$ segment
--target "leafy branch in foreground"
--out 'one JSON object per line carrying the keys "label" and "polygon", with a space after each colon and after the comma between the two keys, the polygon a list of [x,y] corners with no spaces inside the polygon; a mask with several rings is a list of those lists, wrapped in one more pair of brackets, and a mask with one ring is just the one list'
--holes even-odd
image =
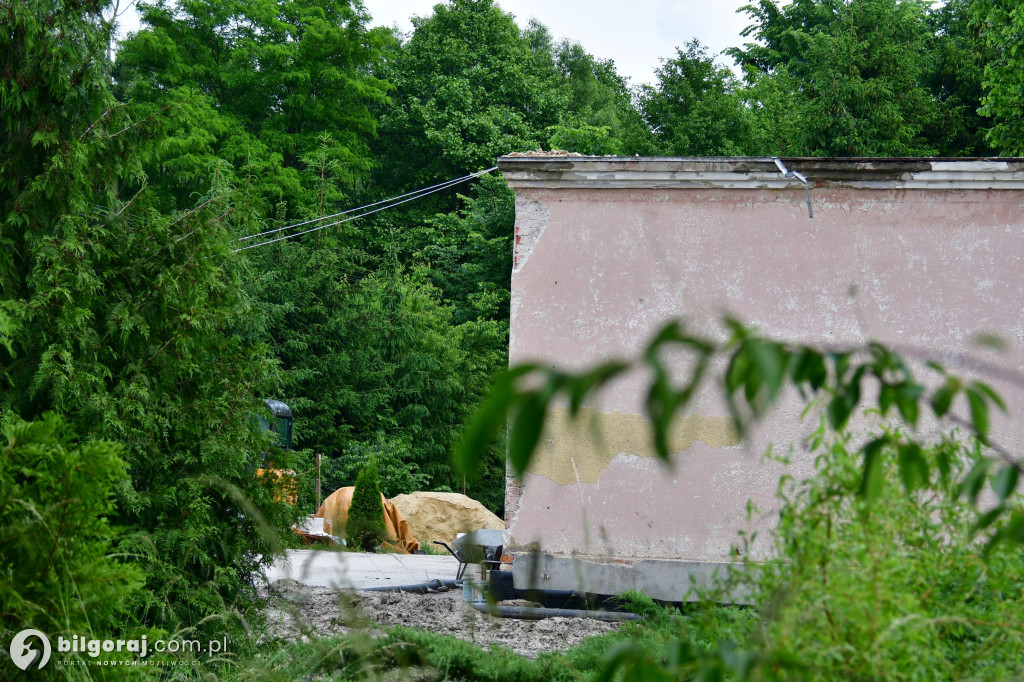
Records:
{"label": "leafy branch in foreground", "polygon": [[[741,436],[779,402],[784,386],[793,385],[805,399],[823,399],[829,426],[842,432],[859,406],[875,406],[883,419],[894,413],[912,428],[916,428],[926,410],[940,420],[967,427],[990,454],[979,459],[961,483],[961,493],[975,503],[986,482],[990,482],[999,502],[978,521],[978,531],[994,527],[993,542],[1003,539],[1024,543],[1024,515],[1006,504],[1020,478],[1024,464],[1011,453],[989,441],[991,408],[1007,411],[1004,401],[988,384],[975,380],[967,381],[950,374],[939,362],[927,361],[927,368],[938,375],[937,388],[918,380],[904,356],[881,343],[870,342],[863,346],[824,348],[769,339],[729,317],[724,322],[729,334],[724,343],[690,333],[682,321],[671,321],[658,332],[635,361],[612,360],[580,373],[565,372],[535,363],[518,365],[497,378],[490,394],[467,427],[455,456],[459,465],[471,475],[475,470],[477,452],[483,451],[509,419],[508,460],[517,475],[527,470],[542,433],[549,409],[563,399],[574,418],[588,398],[628,370],[638,367],[648,370],[652,377],[645,401],[655,452],[665,461],[670,457],[669,431],[673,418],[689,406],[697,390],[705,383],[712,361],[723,357],[727,365],[722,382],[723,395]],[[885,435],[867,441],[858,451],[862,458],[860,495],[869,501],[878,497],[882,483],[877,463],[882,446],[897,446],[899,475],[908,493],[917,489],[934,468],[948,473],[949,461],[927,459],[920,444],[911,440],[898,445]],[[680,382],[664,356],[671,351],[685,353],[690,375]],[[959,416],[952,407],[961,396],[969,406],[967,416]],[[867,399],[865,389],[873,384],[877,389],[877,401]]]}
{"label": "leafy branch in foreground", "polygon": [[[458,455],[464,468],[509,420],[509,460],[515,473],[527,471],[550,408],[566,402],[573,416],[599,389],[629,370],[640,368],[651,376],[645,403],[655,450],[664,461],[671,456],[668,434],[673,418],[690,406],[713,366],[724,366],[720,389],[741,435],[783,398],[785,387],[794,386],[804,399],[821,406],[821,425],[808,444],[815,455],[815,475],[797,484],[787,475],[780,483],[781,516],[775,532],[777,556],[764,562],[747,561],[724,581],[747,589],[759,611],[757,629],[738,644],[719,638],[713,647],[697,646],[695,622],[665,642],[659,652],[626,641],[607,653],[599,679],[848,679],[854,677],[901,679],[957,679],[978,674],[1011,675],[1019,673],[1024,644],[1024,624],[1017,615],[1024,540],[1024,514],[1016,492],[1022,462],[990,439],[992,408],[1006,412],[1004,400],[985,382],[958,378],[914,349],[899,352],[878,342],[848,348],[823,348],[771,340],[730,318],[724,343],[691,334],[680,321],[663,327],[634,361],[608,361],[586,372],[570,373],[539,364],[519,365],[497,379],[491,396],[466,429]],[[915,431],[927,414],[953,427],[953,434],[926,440]],[[866,436],[847,433],[852,416],[863,409],[881,418]],[[1024,379],[1006,370],[986,373],[1024,386]],[[916,378],[911,361],[935,375],[925,382]],[[688,373],[681,382],[672,367],[687,367]],[[995,497],[980,500],[987,483]]]}

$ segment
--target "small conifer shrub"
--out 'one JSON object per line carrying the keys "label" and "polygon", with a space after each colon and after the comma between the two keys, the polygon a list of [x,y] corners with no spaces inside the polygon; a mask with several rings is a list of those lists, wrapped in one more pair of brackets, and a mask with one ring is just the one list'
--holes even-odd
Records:
{"label": "small conifer shrub", "polygon": [[383,542],[385,537],[384,510],[379,485],[379,473],[376,458],[371,458],[367,465],[361,470],[357,478],[346,526],[346,535],[348,547],[373,553]]}

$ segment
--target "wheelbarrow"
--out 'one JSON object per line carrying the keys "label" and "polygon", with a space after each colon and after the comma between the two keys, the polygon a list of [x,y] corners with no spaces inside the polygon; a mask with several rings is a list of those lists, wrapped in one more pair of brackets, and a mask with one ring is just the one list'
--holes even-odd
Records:
{"label": "wheelbarrow", "polygon": [[503,547],[503,530],[480,529],[466,534],[459,534],[451,545],[445,542],[435,540],[434,544],[444,547],[459,563],[456,580],[461,580],[468,564],[481,564],[488,570],[493,570],[500,567]]}

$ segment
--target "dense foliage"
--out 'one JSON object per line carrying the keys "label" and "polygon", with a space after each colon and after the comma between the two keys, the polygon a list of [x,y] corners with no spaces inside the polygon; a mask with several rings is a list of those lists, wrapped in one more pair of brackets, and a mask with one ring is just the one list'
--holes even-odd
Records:
{"label": "dense foliage", "polygon": [[978,539],[978,510],[960,490],[960,482],[982,458],[982,445],[949,436],[927,446],[921,457],[928,462],[948,461],[949,468],[926,472],[911,492],[899,483],[909,474],[900,464],[911,438],[898,432],[888,432],[888,444],[877,453],[882,484],[876,499],[868,500],[858,494],[862,484],[861,459],[848,434],[830,436],[823,427],[814,438],[819,464],[816,477],[784,487],[777,559],[760,566],[751,565],[747,577],[764,615],[752,642],[778,658],[796,663],[779,671],[764,670],[765,679],[869,679],[911,680],[1016,679],[1024,672],[1024,623],[1021,619],[1020,585],[1024,579],[1024,553],[1020,545],[1002,543],[986,553]]}
{"label": "dense foliage", "polygon": [[986,50],[984,63],[983,104],[979,113],[992,118],[994,123],[988,134],[988,142],[1001,153],[1011,155],[1024,155],[1024,116],[1020,115],[1024,107],[1024,54],[1021,49],[1021,42],[1024,37],[1024,10],[1019,3],[1012,0],[974,0],[969,6]]}
{"label": "dense foliage", "polygon": [[[780,7],[770,0],[763,0],[748,10],[756,23],[746,31],[758,41],[731,53],[746,66],[746,75],[751,83],[777,78],[778,89],[760,94],[765,98],[782,97],[781,103],[764,102],[779,108],[786,130],[785,145],[771,153],[791,155],[852,156],[914,156],[935,153],[924,137],[936,114],[936,102],[924,84],[924,71],[929,57],[928,40],[933,37],[927,21],[927,3],[910,0],[855,0],[851,2],[802,0]],[[775,115],[759,120],[769,136],[776,124]]]}
{"label": "dense foliage", "polygon": [[640,108],[657,141],[659,153],[664,155],[717,156],[743,155],[750,146],[749,135],[750,117],[744,107],[735,79],[729,69],[715,62],[698,40],[694,40],[679,50],[675,58],[664,61],[657,73],[658,87],[644,86],[641,91]]}
{"label": "dense foliage", "polygon": [[[484,175],[359,219],[342,211],[492,167],[496,155],[540,147],[594,154],[1008,155],[1024,153],[1020,48],[1024,12],[1010,0],[951,0],[938,7],[919,0],[759,0],[747,8],[753,42],[730,51],[743,71],[739,79],[688,35],[650,84],[636,87],[572,40],[557,41],[536,21],[523,28],[493,0],[450,0],[416,21],[409,36],[372,28],[360,0],[156,0],[140,3],[141,30],[115,43],[117,5],[111,0],[0,1],[0,404],[4,433],[0,507],[8,538],[0,547],[2,627],[9,630],[38,617],[60,618],[73,630],[86,611],[45,601],[53,582],[78,585],[57,595],[85,603],[93,632],[241,628],[253,615],[254,576],[276,547],[275,533],[308,509],[277,501],[273,485],[252,475],[269,447],[252,418],[262,398],[277,397],[293,407],[298,453],[278,458],[309,491],[312,451],[324,455],[328,488],[350,485],[370,461],[380,463],[380,484],[388,495],[422,489],[465,491],[501,513],[505,471],[504,429],[470,432],[477,477],[465,478],[451,460],[462,425],[487,396],[492,375],[507,366],[513,195],[500,177]],[[60,509],[73,509],[67,532],[33,545],[25,533]],[[530,457],[528,420],[513,428],[510,454],[516,467]],[[1018,511],[1003,498],[989,530],[1011,536]],[[853,407],[841,390],[830,406],[840,428]],[[894,386],[887,398],[907,418],[913,397]],[[993,404],[983,390],[959,387],[972,406]],[[977,480],[1011,475],[989,460]],[[41,552],[68,560],[50,574]],[[106,584],[70,580],[79,575],[107,576]],[[17,510],[36,508],[36,523]],[[672,417],[668,402],[654,413]]]}
{"label": "dense foliage", "polygon": [[[118,444],[98,439],[79,444],[73,431],[56,415],[49,412],[33,423],[4,421],[0,447],[0,547],[4,548],[0,589],[0,610],[4,615],[0,635],[6,642],[17,632],[28,627],[69,638],[74,635],[96,636],[118,631],[127,618],[126,597],[137,594],[142,586],[142,575],[136,567],[115,560],[109,556],[118,533],[106,517],[113,511],[113,489],[127,482],[127,475]],[[142,632],[124,632],[135,637]]]}
{"label": "dense foliage", "polygon": [[[189,210],[163,211],[142,170],[183,113],[172,101],[160,115],[138,120],[110,94],[106,53],[111,26],[101,18],[102,3],[18,3],[4,7],[3,53],[6,64],[2,104],[6,133],[0,140],[2,229],[0,256],[0,304],[17,327],[1,356],[0,406],[12,419],[33,422],[55,411],[84,442],[118,442],[130,477],[115,484],[116,551],[141,567],[146,590],[122,592],[120,599],[140,622],[172,629],[199,625],[205,617],[249,596],[251,576],[270,548],[255,524],[256,515],[278,526],[295,512],[274,503],[250,473],[263,444],[246,422],[255,396],[273,389],[273,372],[263,344],[245,344],[233,330],[251,306],[238,284],[239,269],[222,216],[227,206],[216,190]],[[250,499],[253,514],[240,515],[239,497]]]}

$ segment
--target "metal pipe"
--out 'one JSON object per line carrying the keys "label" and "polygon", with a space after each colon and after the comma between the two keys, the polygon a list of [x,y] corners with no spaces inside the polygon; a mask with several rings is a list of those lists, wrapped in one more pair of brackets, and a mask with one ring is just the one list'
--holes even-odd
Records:
{"label": "metal pipe", "polygon": [[439,591],[461,587],[461,582],[454,580],[435,580],[417,584],[375,587],[362,589],[361,591],[386,592],[403,592],[421,594],[426,594],[432,592]]}
{"label": "metal pipe", "polygon": [[[495,605],[484,603],[469,603],[473,608],[482,613],[498,617],[531,620],[538,620],[555,617],[574,618],[588,618],[608,622],[640,620],[641,616],[636,613],[595,610]],[[433,592],[461,587],[461,581],[453,580],[435,580],[425,583],[367,588],[360,590],[366,592],[401,592],[417,594],[427,594]],[[578,595],[566,591],[565,595]]]}

